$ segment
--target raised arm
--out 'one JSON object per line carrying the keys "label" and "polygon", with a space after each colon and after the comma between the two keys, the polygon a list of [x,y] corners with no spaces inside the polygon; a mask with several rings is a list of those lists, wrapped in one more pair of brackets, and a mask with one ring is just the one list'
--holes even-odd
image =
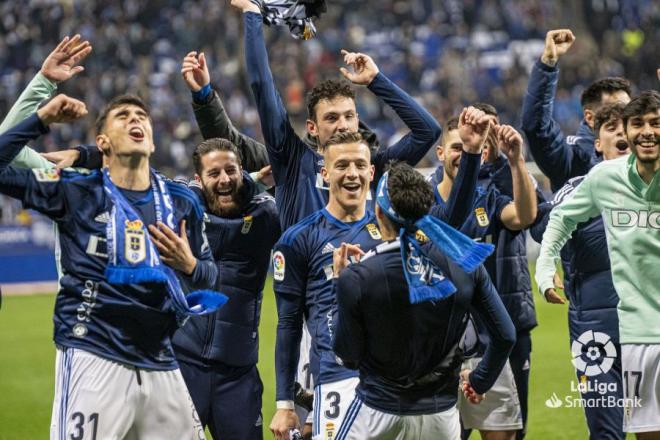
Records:
{"label": "raised arm", "polygon": [[59,122],[68,122],[83,116],[87,113],[85,105],[81,102],[63,95],[59,95],[39,110],[0,136],[0,192],[22,201],[24,206],[38,211],[55,219],[59,219],[65,214],[66,206],[63,192],[59,183],[59,174],[53,171],[40,169],[31,170],[19,169],[8,166],[27,142],[37,138],[48,131],[47,126],[52,123]]}
{"label": "raised arm", "polygon": [[382,146],[378,152],[374,161],[379,175],[385,167],[391,160],[405,161],[412,166],[415,166],[435,143],[441,134],[441,127],[431,114],[405,92],[388,79],[378,68],[372,58],[365,54],[361,53],[342,51],[345,62],[352,70],[341,67],[340,72],[355,85],[366,85],[369,90],[389,105],[409,128],[410,132],[389,148]]}
{"label": "raised arm", "polygon": [[458,170],[448,199],[445,205],[437,204],[431,209],[431,214],[437,217],[458,229],[464,223],[471,213],[476,191],[481,161],[481,152],[492,128],[489,117],[482,111],[473,107],[463,108],[459,120],[459,133],[463,146],[463,150]]}
{"label": "raised arm", "polygon": [[578,186],[569,197],[551,211],[549,220],[542,240],[540,253],[537,261],[535,277],[539,288],[539,292],[545,296],[552,295],[557,296],[554,290],[554,276],[556,272],[556,265],[560,257],[560,251],[571,236],[578,224],[586,221],[599,214],[597,203],[592,194],[591,186],[596,185],[600,171],[597,166]]}
{"label": "raised arm", "polygon": [[[0,133],[5,131],[36,111],[41,103],[49,98],[56,92],[58,83],[69,79],[85,69],[79,65],[93,49],[88,41],[81,41],[80,35],[76,35],[72,38],[65,37],[51,53],[45,59],[39,72],[27,86],[9,112],[0,126]],[[46,169],[54,167],[52,163],[28,146],[25,146],[14,159],[12,166],[19,168],[42,168]],[[75,160],[74,156],[79,156],[75,151],[69,151],[63,154]]]}
{"label": "raised arm", "polygon": [[588,173],[590,159],[585,156],[585,151],[568,143],[558,124],[553,118],[553,110],[559,74],[557,64],[559,57],[568,51],[575,39],[571,31],[567,29],[549,31],[546,36],[546,41],[543,56],[537,61],[532,69],[526,93],[523,101],[522,116],[522,129],[528,140],[531,153],[542,172],[550,179],[553,191],[557,190],[563,186],[569,178]]}
{"label": "raised arm", "polygon": [[304,142],[297,136],[289,120],[288,114],[279,94],[275,88],[274,80],[269,66],[268,55],[264,39],[262,18],[259,8],[249,0],[232,0],[232,4],[243,11],[245,30],[245,53],[248,79],[256,102],[269,159],[273,169],[273,175],[277,185],[285,184],[289,168],[298,170],[298,164],[294,161],[302,156],[301,152],[308,148]]}
{"label": "raised arm", "polygon": [[512,176],[513,198],[513,203],[507,206],[501,211],[500,218],[501,222],[508,229],[514,231],[523,229],[532,224],[536,218],[537,214],[538,202],[535,188],[531,177],[526,168],[522,152],[522,137],[513,127],[506,125],[502,125],[497,128],[497,135],[498,147],[507,157]]}
{"label": "raised arm", "polygon": [[204,139],[217,138],[229,139],[238,148],[241,158],[243,168],[249,172],[258,171],[269,163],[266,149],[264,145],[240,132],[232,123],[217,92],[211,88],[209,71],[205,54],[192,51],[187,54],[183,60],[181,72],[184,80],[192,94],[192,106],[198,126]]}

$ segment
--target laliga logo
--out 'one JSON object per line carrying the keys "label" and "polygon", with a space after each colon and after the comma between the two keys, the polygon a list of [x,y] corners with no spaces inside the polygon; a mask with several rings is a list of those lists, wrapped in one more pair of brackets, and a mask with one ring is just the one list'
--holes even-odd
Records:
{"label": "laliga logo", "polygon": [[615,346],[608,335],[604,333],[589,331],[585,332],[576,340],[572,343],[571,352],[573,357],[572,362],[576,369],[590,377],[608,372],[612,367],[617,354]]}

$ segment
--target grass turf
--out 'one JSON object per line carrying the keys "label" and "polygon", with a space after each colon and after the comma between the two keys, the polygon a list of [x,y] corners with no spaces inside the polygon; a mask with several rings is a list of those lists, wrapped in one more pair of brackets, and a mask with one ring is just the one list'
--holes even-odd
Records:
{"label": "grass turf", "polygon": [[[0,440],[29,439],[48,439],[50,414],[54,388],[54,347],[52,341],[52,314],[54,295],[35,295],[20,297],[5,297],[0,312]],[[577,395],[570,391],[570,384],[574,377],[570,356],[567,332],[566,306],[548,305],[535,293],[539,325],[533,332],[533,347],[531,369],[529,425],[527,438],[531,440],[588,438],[582,409],[562,407],[556,409],[548,408],[544,402],[555,392],[561,400],[567,395]],[[270,282],[265,289],[261,327],[261,344],[259,369],[264,383],[263,410],[265,439],[272,438],[268,426],[274,411],[274,357],[276,313]],[[478,438],[478,434],[473,434],[472,438]]]}

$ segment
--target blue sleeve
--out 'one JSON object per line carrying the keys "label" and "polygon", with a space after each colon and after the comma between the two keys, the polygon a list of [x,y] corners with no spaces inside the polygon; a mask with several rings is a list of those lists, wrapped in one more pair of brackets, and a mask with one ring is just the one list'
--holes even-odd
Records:
{"label": "blue sleeve", "polygon": [[576,146],[569,144],[561,131],[559,124],[553,118],[553,109],[558,80],[558,68],[547,66],[539,60],[535,64],[531,72],[528,87],[523,101],[522,114],[522,130],[526,135],[531,154],[542,172],[550,179],[553,191],[564,185],[569,178],[586,173],[591,160]]}
{"label": "blue sleeve", "polygon": [[476,191],[481,160],[481,154],[472,154],[467,152],[463,152],[461,158],[458,171],[448,199],[445,205],[437,204],[432,207],[430,214],[444,221],[456,229],[460,228],[471,214]]}
{"label": "blue sleeve", "polygon": [[471,304],[477,311],[482,319],[490,338],[490,342],[487,346],[482,359],[477,366],[470,374],[470,383],[477,393],[482,394],[486,392],[492,387],[505,365],[516,340],[516,333],[514,325],[488,275],[482,264],[473,275],[476,284],[475,293]]}
{"label": "blue sleeve", "polygon": [[366,347],[366,337],[360,316],[359,302],[361,298],[360,279],[354,268],[349,266],[340,275],[338,279],[333,280],[333,287],[337,303],[336,314],[336,322],[333,346],[333,350],[342,360],[344,365],[349,368],[357,369],[364,355]]}
{"label": "blue sleeve", "polygon": [[375,163],[378,175],[382,173],[386,165],[392,160],[405,161],[412,166],[415,166],[435,143],[441,134],[441,127],[432,115],[409,95],[387,78],[383,73],[379,73],[368,86],[371,91],[393,109],[410,130],[403,138],[389,148],[382,146],[376,154]]}
{"label": "blue sleeve", "polygon": [[530,234],[536,242],[541,243],[543,235],[547,226],[553,205],[551,202],[545,202],[538,205],[537,217],[533,224],[529,228]]}
{"label": "blue sleeve", "polygon": [[81,145],[74,148],[79,152],[80,155],[77,161],[73,165],[73,167],[90,169],[91,170],[95,169],[99,169],[103,167],[102,160],[103,160],[103,156],[99,149],[96,145]]}
{"label": "blue sleeve", "polygon": [[48,132],[48,128],[43,125],[35,112],[30,116],[9,130],[0,135],[0,192],[11,197],[22,201],[24,207],[38,211],[55,220],[62,220],[66,213],[67,209],[65,194],[58,171],[53,169],[17,169],[8,166],[28,142]]}
{"label": "blue sleeve", "polygon": [[285,183],[288,169],[299,171],[300,153],[309,147],[298,137],[290,123],[288,115],[280,96],[276,89],[273,77],[269,66],[268,56],[263,35],[262,15],[248,12],[244,14],[245,34],[245,53],[248,79],[256,102],[269,159],[273,169],[274,178],[278,186]]}
{"label": "blue sleeve", "polygon": [[190,276],[183,276],[186,280],[187,285],[194,290],[211,289],[215,287],[218,275],[218,269],[213,258],[205,231],[205,225],[203,221],[203,217],[198,216],[194,212],[188,216],[187,223],[187,232],[190,245],[192,251],[197,260],[197,265]]}
{"label": "blue sleeve", "polygon": [[276,298],[278,318],[275,353],[276,387],[276,400],[294,400],[295,390],[295,376],[300,354],[300,345],[302,334],[304,308],[303,297],[283,293],[275,291]]}
{"label": "blue sleeve", "polygon": [[307,264],[296,249],[289,244],[278,242],[273,249],[273,287],[277,301],[278,317],[275,364],[276,376],[276,400],[293,400],[294,395],[295,377],[300,354],[300,342],[302,334],[303,318],[305,307],[307,276]]}

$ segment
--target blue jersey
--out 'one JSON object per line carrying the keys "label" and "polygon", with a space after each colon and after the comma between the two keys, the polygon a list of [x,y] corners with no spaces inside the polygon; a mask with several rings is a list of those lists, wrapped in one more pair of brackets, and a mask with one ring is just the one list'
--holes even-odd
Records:
{"label": "blue jersey", "polygon": [[[279,219],[274,199],[266,193],[259,193],[254,183],[246,173],[243,178],[243,190],[249,200],[239,216],[235,218],[219,217],[206,210],[205,218],[206,232],[218,273],[215,289],[227,295],[230,299],[221,309],[210,315],[191,317],[184,327],[177,331],[173,341],[178,359],[201,366],[220,363],[232,367],[244,367],[256,364],[258,359],[258,331],[263,289],[269,266],[271,249],[280,235]],[[192,187],[202,197],[201,191]]]}
{"label": "blue jersey", "polygon": [[[303,140],[295,132],[289,121],[288,114],[276,89],[268,63],[268,57],[262,29],[263,25],[261,14],[244,13],[247,74],[256,102],[269,159],[272,166],[276,187],[275,193],[283,231],[312,213],[322,209],[328,202],[328,191],[320,174],[323,157],[313,150],[316,140]],[[404,160],[413,166],[422,159],[441,134],[441,128],[433,116],[383,74],[379,73],[367,87],[393,109],[411,131],[389,149],[379,145],[374,135],[362,124],[360,129],[372,149],[371,160],[376,169],[375,184],[388,163],[392,160]]]}
{"label": "blue jersey", "polygon": [[338,307],[334,347],[337,354],[350,366],[360,370],[360,383],[355,393],[369,406],[385,412],[397,414],[431,414],[451,408],[456,404],[460,364],[463,359],[460,341],[466,326],[468,308],[473,307],[485,317],[491,341],[482,361],[471,375],[471,384],[480,393],[487,391],[495,381],[503,367],[515,340],[514,327],[484,268],[480,266],[473,274],[467,274],[434,247],[429,247],[429,256],[446,277],[456,286],[457,292],[442,300],[411,304],[402,262],[399,241],[395,240],[378,246],[366,254],[360,262],[345,269],[335,284]]}
{"label": "blue jersey", "polygon": [[[115,286],[106,282],[105,271],[108,260],[106,242],[106,227],[113,206],[103,187],[102,174],[97,171],[86,174],[39,169],[29,170],[7,167],[3,156],[0,160],[0,192],[21,200],[25,208],[39,211],[54,220],[58,225],[62,273],[54,313],[54,341],[58,346],[78,348],[117,362],[141,368],[160,370],[169,370],[177,368],[170,337],[178,326],[168,293],[163,284],[148,284]],[[196,196],[185,186],[169,181],[165,184],[171,196],[177,221],[186,220],[190,246],[199,263],[190,277],[179,274],[184,286],[194,290],[212,288],[217,275],[203,230],[203,211]],[[19,151],[29,140],[34,139],[46,131],[37,117],[33,115],[0,137],[0,155]],[[151,190],[145,191],[122,191],[146,225],[155,223],[155,210]]]}
{"label": "blue jersey", "polygon": [[[333,251],[340,246],[342,242],[359,244],[365,252],[382,242],[375,215],[368,211],[362,220],[350,223],[341,222],[332,216],[327,210],[323,209],[309,216],[285,232],[274,248],[273,260],[274,280],[274,289],[279,302],[281,297],[295,298],[298,305],[298,318],[294,324],[299,339],[304,315],[312,341],[310,357],[310,370],[316,384],[332,382],[356,376],[356,372],[343,367],[338,361],[332,350],[333,316],[335,301],[332,285],[333,267]],[[292,400],[295,369],[298,359],[295,351],[281,350],[279,346],[283,321],[281,315],[278,327],[278,347],[276,351],[277,395],[278,400]],[[294,347],[300,343],[294,340]]]}

